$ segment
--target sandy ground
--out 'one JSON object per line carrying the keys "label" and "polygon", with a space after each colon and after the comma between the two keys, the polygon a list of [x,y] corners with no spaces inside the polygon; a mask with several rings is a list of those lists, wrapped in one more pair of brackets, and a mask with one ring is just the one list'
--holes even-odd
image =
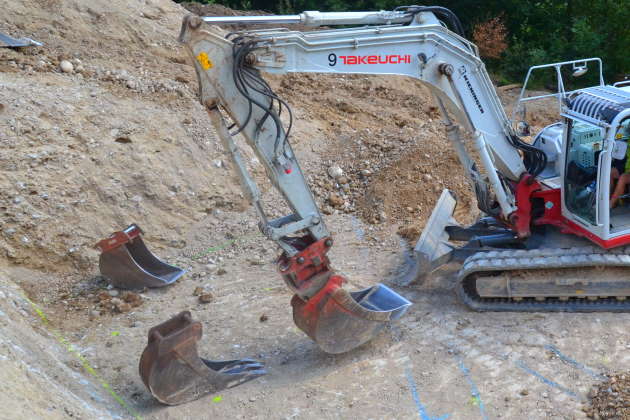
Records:
{"label": "sandy ground", "polygon": [[[592,385],[602,380],[601,374],[628,369],[630,338],[627,328],[630,314],[477,314],[459,304],[453,291],[456,267],[446,267],[422,285],[396,289],[414,303],[407,315],[372,342],[345,355],[325,355],[292,323],[288,292],[272,264],[277,253],[257,232],[255,214],[246,206],[202,107],[196,102],[196,77],[175,40],[184,10],[168,0],[89,2],[82,0],[56,0],[11,2],[0,22],[0,30],[45,41],[46,47],[0,52],[0,152],[1,268],[2,313],[0,358],[2,418],[132,418],[134,412],[146,419],[225,418],[286,419],[458,419],[585,418],[581,408]],[[426,91],[414,82],[400,78],[292,76],[270,78],[271,85],[293,105],[297,120],[292,142],[336,241],[330,256],[335,267],[348,276],[351,289],[392,282],[405,262],[409,241],[415,241],[443,187],[453,189],[460,199],[457,215],[461,222],[476,217],[475,203]],[[154,401],[141,382],[136,369],[149,328],[186,309],[205,329],[198,353],[209,359],[256,358],[267,363],[267,376],[183,406],[166,408]],[[98,276],[96,242],[135,221],[146,230],[145,241],[158,256],[189,271],[180,281],[168,288],[141,292],[141,305],[121,312],[101,304],[100,293],[115,293]],[[284,211],[263,181],[261,169],[247,152],[249,164],[270,197],[267,204],[272,215]],[[215,295],[211,303],[201,304],[193,292],[198,286]],[[540,127],[550,122],[550,112],[541,106],[533,125]],[[128,405],[126,410],[102,387],[105,382]],[[47,326],[23,295],[39,305],[49,321]],[[332,165],[341,167],[344,176],[334,180],[327,174]],[[60,60],[72,61],[74,69],[70,74],[59,71]],[[503,100],[511,102],[518,91],[502,90]],[[86,363],[103,381],[85,372]]]}

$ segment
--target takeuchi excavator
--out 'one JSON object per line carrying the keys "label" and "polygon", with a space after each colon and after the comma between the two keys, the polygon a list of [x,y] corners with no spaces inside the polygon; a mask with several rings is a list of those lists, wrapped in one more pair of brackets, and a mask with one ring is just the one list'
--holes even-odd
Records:
{"label": "takeuchi excavator", "polygon": [[[462,165],[484,216],[471,226],[459,226],[452,217],[457,200],[445,189],[414,249],[416,263],[400,283],[418,281],[448,261],[462,262],[456,291],[465,305],[479,311],[630,311],[630,256],[626,247],[630,242],[630,211],[623,204],[611,209],[611,163],[625,158],[630,131],[630,87],[604,85],[601,60],[595,58],[531,67],[513,115],[520,115],[527,102],[547,98],[557,102],[562,120],[535,134],[533,143],[524,141],[529,129],[527,121],[507,117],[475,45],[465,39],[460,21],[449,9],[433,6],[405,6],[392,11],[327,13],[312,11],[286,16],[253,16],[185,17],[179,38],[190,54],[198,77],[200,98],[239,176],[245,194],[257,211],[261,233],[282,248],[277,268],[294,295],[291,301],[295,323],[327,353],[342,353],[363,344],[406,311],[411,303],[383,283],[364,290],[349,292],[343,287],[345,278],[333,270],[327,255],[333,242],[289,142],[292,120],[290,106],[275,94],[261,73],[284,74],[294,72],[341,74],[401,75],[414,78],[429,89],[443,117],[446,134]],[[265,168],[268,178],[286,201],[291,214],[271,220],[265,211],[263,199],[233,138],[241,134]],[[557,76],[558,92],[527,97],[526,89],[532,70],[549,69]],[[599,84],[585,89],[565,90],[566,69],[578,77],[590,67],[599,67]],[[228,24],[284,25],[293,24],[327,28],[302,32],[284,28],[240,30],[227,33],[216,26]]]}

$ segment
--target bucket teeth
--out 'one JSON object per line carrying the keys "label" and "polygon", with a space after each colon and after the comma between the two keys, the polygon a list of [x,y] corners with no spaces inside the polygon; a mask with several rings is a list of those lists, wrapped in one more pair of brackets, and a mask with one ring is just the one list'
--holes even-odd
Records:
{"label": "bucket teeth", "polygon": [[203,359],[198,356],[196,342],[202,337],[202,327],[200,323],[192,320],[190,312],[185,311],[150,330],[148,343],[141,357],[139,369],[141,377],[146,387],[157,400],[168,405],[176,405],[195,400],[209,394],[236,386],[266,374],[263,363],[250,359],[223,361],[215,361]]}

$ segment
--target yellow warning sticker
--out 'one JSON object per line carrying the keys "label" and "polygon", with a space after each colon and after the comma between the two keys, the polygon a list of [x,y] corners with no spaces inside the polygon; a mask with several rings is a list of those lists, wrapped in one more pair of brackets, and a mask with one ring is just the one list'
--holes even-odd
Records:
{"label": "yellow warning sticker", "polygon": [[213,63],[212,62],[209,58],[206,52],[201,52],[196,58],[204,70],[207,70],[213,67]]}

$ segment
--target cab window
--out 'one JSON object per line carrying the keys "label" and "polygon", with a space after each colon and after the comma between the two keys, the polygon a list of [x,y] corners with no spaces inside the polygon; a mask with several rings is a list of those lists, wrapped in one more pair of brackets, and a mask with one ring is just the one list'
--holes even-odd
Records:
{"label": "cab window", "polygon": [[600,128],[590,123],[573,120],[569,120],[567,138],[567,146],[565,168],[565,204],[572,213],[592,224],[596,224],[597,184],[599,156],[603,148],[603,141]]}

